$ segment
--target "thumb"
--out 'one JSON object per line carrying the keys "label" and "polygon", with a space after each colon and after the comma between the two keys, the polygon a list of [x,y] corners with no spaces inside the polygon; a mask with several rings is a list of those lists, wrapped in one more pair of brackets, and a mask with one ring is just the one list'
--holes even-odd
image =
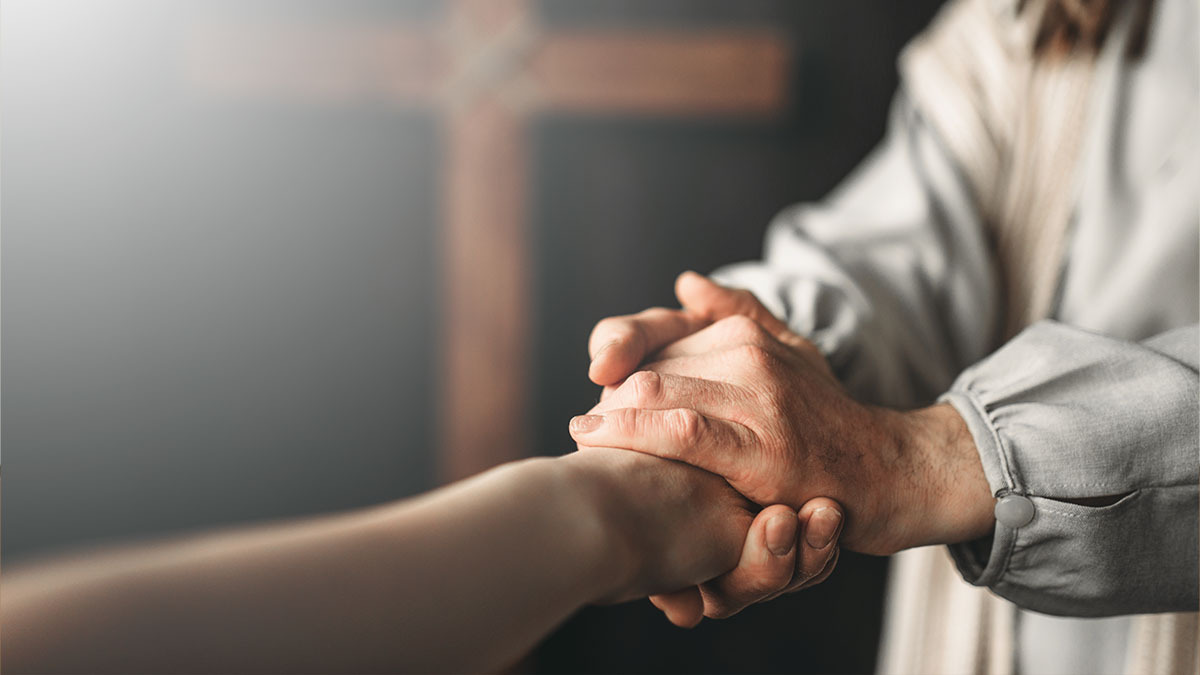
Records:
{"label": "thumb", "polygon": [[789,507],[779,504],[766,507],[756,516],[747,535],[739,562],[733,570],[701,586],[705,615],[714,618],[728,618],[750,605],[772,597],[785,589],[793,580],[798,546],[799,524],[797,513]]}
{"label": "thumb", "polygon": [[792,333],[787,326],[770,312],[750,291],[725,287],[698,273],[687,270],[677,278],[675,289],[677,297],[684,308],[711,321],[716,321],[730,316],[741,315],[752,319],[778,338]]}

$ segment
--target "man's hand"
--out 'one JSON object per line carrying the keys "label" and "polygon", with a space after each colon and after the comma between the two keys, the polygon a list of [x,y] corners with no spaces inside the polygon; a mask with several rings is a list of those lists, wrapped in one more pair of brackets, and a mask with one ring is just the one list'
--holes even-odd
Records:
{"label": "man's hand", "polygon": [[[593,362],[593,380],[616,383],[632,359],[657,350],[656,360],[612,390],[593,411],[572,421],[571,433],[580,446],[605,445],[681,460],[722,475],[738,490],[757,503],[799,506],[817,496],[833,497],[847,508],[844,542],[854,550],[885,555],[910,546],[968,539],[985,534],[992,524],[990,494],[969,434],[957,413],[946,404],[907,414],[861,405],[846,394],[815,347],[771,317],[768,328],[745,316],[726,317],[663,347],[665,339],[721,315],[724,308],[737,307],[759,317],[766,311],[749,296],[685,275],[677,286],[686,309],[672,319],[640,315],[599,324],[592,343],[609,345]],[[696,307],[691,286],[716,299],[705,309]]]}
{"label": "man's hand", "polygon": [[[839,548],[837,544],[844,518],[841,506],[829,499],[815,498],[802,506],[798,514],[783,505],[769,506],[757,515],[748,534],[737,568],[705,584],[664,595],[651,596],[651,600],[676,626],[693,627],[704,617],[725,619],[750,605],[819,584],[829,577],[837,563]],[[725,288],[694,272],[684,272],[676,280],[676,294],[684,309],[653,308],[634,315],[604,319],[594,328],[588,346],[593,360],[588,374],[595,383],[605,385],[605,395],[609,395],[622,380],[639,367],[648,355],[711,324],[714,320],[738,315],[752,318],[778,335],[789,335],[787,329],[747,291]],[[796,525],[789,530],[784,523]]]}
{"label": "man's hand", "polygon": [[839,550],[837,543],[842,521],[841,507],[830,499],[818,498],[805,504],[798,513],[783,505],[773,505],[762,510],[755,518],[746,537],[739,562],[736,568],[706,583],[669,594],[650,596],[651,602],[662,611],[672,623],[685,628],[693,627],[704,618],[725,618],[736,614],[747,606],[822,583],[832,572],[837,562]]}
{"label": "man's hand", "polygon": [[636,314],[602,319],[594,328],[589,339],[589,354],[592,359],[588,375],[593,382],[605,387],[617,384],[640,367],[652,355],[664,347],[708,326],[715,321],[732,316],[742,316],[752,319],[773,335],[785,339],[792,335],[785,324],[772,315],[749,291],[723,287],[703,276],[691,271],[680,274],[676,281],[675,293],[684,309],[651,308]]}

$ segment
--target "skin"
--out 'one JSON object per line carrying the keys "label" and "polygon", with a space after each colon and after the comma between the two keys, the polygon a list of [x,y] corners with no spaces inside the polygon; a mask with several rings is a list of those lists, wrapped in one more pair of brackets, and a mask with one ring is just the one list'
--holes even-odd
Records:
{"label": "skin", "polygon": [[[848,395],[813,344],[789,330],[747,291],[724,288],[695,273],[684,273],[676,283],[682,310],[655,308],[634,315],[604,319],[594,329],[589,346],[593,357],[588,376],[606,389],[595,409],[571,421],[571,434],[581,447],[602,444],[684,461],[724,476],[734,488],[755,502],[800,505],[819,495],[834,499],[846,508],[843,542],[851,550],[884,555],[915,546],[964,541],[986,535],[994,525],[992,499],[974,443],[961,417],[947,404],[904,412],[860,404]],[[703,611],[706,616],[721,616],[723,607],[739,607],[772,597],[789,586],[743,577],[705,599]],[[658,598],[656,604],[669,606],[674,598]]]}
{"label": "skin", "polygon": [[[716,475],[679,463],[613,449],[596,448],[558,458],[538,458],[510,464],[420,497],[354,512],[124,548],[6,570],[3,593],[4,668],[13,672],[475,672],[500,669],[518,659],[565,618],[585,604],[618,602],[694,586],[730,570],[735,579],[782,568],[816,578],[836,556],[836,545],[810,551],[802,542],[808,517],[780,504],[759,511]],[[807,508],[837,509],[826,499]],[[691,619],[685,604],[680,604],[682,621]]]}
{"label": "skin", "polygon": [[[836,566],[839,550],[837,543],[842,520],[841,507],[831,500],[818,498],[805,504],[793,519],[791,510],[781,505],[769,506],[757,517],[745,542],[737,568],[707,582],[671,593],[650,596],[651,602],[662,611],[671,622],[683,628],[692,628],[705,618],[728,618],[759,599],[773,598],[783,593],[801,590],[823,582]],[[786,548],[788,539],[779,537],[787,529],[778,525],[788,522],[784,518],[797,522],[796,535],[799,541],[793,548]],[[768,521],[766,515],[776,511],[780,514]]]}

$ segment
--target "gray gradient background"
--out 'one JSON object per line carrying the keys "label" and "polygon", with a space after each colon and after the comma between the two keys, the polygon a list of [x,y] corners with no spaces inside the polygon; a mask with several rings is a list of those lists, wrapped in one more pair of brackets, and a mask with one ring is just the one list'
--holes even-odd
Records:
{"label": "gray gradient background", "polygon": [[[4,3],[2,22],[3,137],[2,196],[4,563],[60,548],[197,527],[338,509],[411,494],[431,485],[430,393],[434,327],[433,266],[437,153],[432,120],[379,105],[322,109],[224,102],[193,91],[180,73],[180,37],[191,22],[206,18],[280,14],[284,3],[187,2],[22,0]],[[359,3],[349,10],[363,16],[420,14],[427,4]],[[289,15],[335,13],[335,2],[286,8]]]}

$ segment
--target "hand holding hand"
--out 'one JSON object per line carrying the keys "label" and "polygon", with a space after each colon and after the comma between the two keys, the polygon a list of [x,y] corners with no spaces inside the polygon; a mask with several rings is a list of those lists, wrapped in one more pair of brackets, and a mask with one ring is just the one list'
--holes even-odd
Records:
{"label": "hand holding hand", "polygon": [[[734,488],[757,503],[798,506],[819,495],[830,496],[848,507],[845,541],[853,549],[883,555],[914,545],[969,539],[984,534],[991,526],[991,502],[979,461],[961,418],[947,405],[906,413],[858,404],[844,391],[815,347],[771,317],[766,327],[743,315],[723,318],[662,347],[659,343],[735,308],[760,317],[767,311],[744,292],[730,291],[692,275],[683,275],[676,287],[686,307],[665,320],[663,311],[601,322],[593,335],[593,345],[615,335],[591,365],[593,380],[616,383],[631,359],[657,349],[656,360],[612,390],[590,414],[572,420],[571,433],[580,446],[601,445],[631,449],[691,463],[726,477]],[[703,296],[708,305],[697,306],[696,297]]]}
{"label": "hand holding hand", "polygon": [[[839,548],[837,544],[844,518],[841,506],[829,499],[816,498],[804,504],[797,514],[784,505],[770,505],[756,516],[746,540],[737,568],[702,585],[650,598],[675,625],[692,627],[704,617],[722,618],[734,615],[746,606],[821,583],[829,576],[837,562]],[[789,335],[785,325],[768,312],[749,292],[727,289],[694,272],[686,272],[677,279],[676,293],[685,309],[677,310],[654,308],[631,316],[607,318],[599,323],[593,331],[588,349],[593,357],[589,375],[594,382],[605,386],[605,396],[611,395],[616,385],[641,365],[648,355],[727,316],[747,316],[783,336]]]}
{"label": "hand holding hand", "polygon": [[650,597],[651,602],[662,611],[672,623],[685,628],[693,627],[704,618],[726,618],[753,604],[773,599],[781,594],[795,592],[821,583],[829,577],[837,563],[839,550],[837,543],[843,518],[840,506],[831,500],[818,498],[805,504],[797,513],[785,505],[772,505],[762,510],[755,518],[745,539],[740,559],[736,568],[701,585]]}
{"label": "hand holding hand", "polygon": [[563,458],[573,477],[569,483],[596,516],[582,519],[600,531],[607,571],[614,573],[598,602],[619,602],[654,593],[650,598],[676,626],[693,627],[705,616],[716,619],[734,615],[748,605],[823,582],[836,566],[842,514],[840,506],[828,499],[814,499],[798,512],[785,505],[769,506],[750,519],[756,508],[715,475],[679,462],[666,461],[643,454],[605,448],[592,448]]}
{"label": "hand holding hand", "polygon": [[607,448],[591,448],[561,458],[557,465],[568,472],[563,483],[581,503],[588,505],[585,517],[579,517],[580,527],[600,535],[588,538],[601,542],[596,558],[604,560],[602,575],[606,578],[596,602],[622,602],[655,593],[670,592],[708,580],[734,567],[757,508],[729,487],[720,477],[680,462],[666,461],[648,455]]}

